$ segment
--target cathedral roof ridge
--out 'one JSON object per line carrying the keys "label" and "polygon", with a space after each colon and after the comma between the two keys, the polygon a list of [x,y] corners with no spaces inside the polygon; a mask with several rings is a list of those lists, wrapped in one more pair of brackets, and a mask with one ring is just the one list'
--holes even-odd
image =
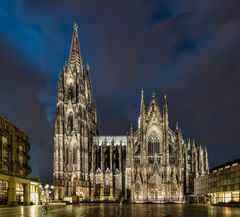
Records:
{"label": "cathedral roof ridge", "polygon": [[107,135],[102,135],[92,136],[95,138],[111,138],[109,137],[116,138],[127,138],[127,136],[125,135],[111,135],[105,134]]}

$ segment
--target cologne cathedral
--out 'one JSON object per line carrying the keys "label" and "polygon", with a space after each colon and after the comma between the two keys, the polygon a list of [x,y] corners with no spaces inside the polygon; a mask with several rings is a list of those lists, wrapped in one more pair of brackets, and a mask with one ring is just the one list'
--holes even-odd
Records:
{"label": "cologne cathedral", "polygon": [[189,141],[184,140],[180,129],[176,123],[176,130],[171,130],[169,126],[168,107],[166,95],[164,98],[161,110],[157,103],[155,93],[153,93],[151,101],[148,107],[145,107],[143,90],[141,93],[140,102],[140,108],[138,120],[138,127],[135,131],[132,127],[127,135],[111,136],[102,136],[98,134],[97,113],[93,98],[90,76],[90,65],[84,67],[81,56],[77,24],[74,25],[69,57],[65,65],[59,75],[57,99],[57,110],[55,124],[54,149],[54,164],[53,179],[55,188],[54,197],[55,200],[62,200],[66,197],[74,197],[86,201],[113,201],[126,200],[130,202],[145,203],[143,202],[164,203],[169,202],[182,203],[186,201],[186,196],[192,194],[194,189],[194,178],[202,175],[208,173],[208,155],[206,147]]}

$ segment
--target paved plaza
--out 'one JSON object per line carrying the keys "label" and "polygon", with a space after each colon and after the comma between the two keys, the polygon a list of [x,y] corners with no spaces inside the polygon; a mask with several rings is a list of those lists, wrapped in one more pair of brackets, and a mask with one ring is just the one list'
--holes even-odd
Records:
{"label": "paved plaza", "polygon": [[53,206],[53,210],[49,212],[44,214],[41,210],[41,206],[24,206],[14,207],[0,208],[0,217],[33,217],[44,216],[48,217],[52,216],[56,217],[68,217],[72,216],[77,217],[126,217],[130,216],[137,217],[203,217],[240,217],[240,207],[226,207],[212,206],[198,205],[164,204],[125,204],[121,205],[113,203],[99,203],[97,204],[89,204],[71,205],[67,205]]}

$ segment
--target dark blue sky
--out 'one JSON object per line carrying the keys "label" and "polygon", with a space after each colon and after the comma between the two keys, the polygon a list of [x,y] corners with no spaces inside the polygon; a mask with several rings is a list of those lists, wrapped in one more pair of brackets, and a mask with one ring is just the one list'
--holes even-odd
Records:
{"label": "dark blue sky", "polygon": [[240,0],[201,0],[144,0],[123,0],[119,1],[107,0],[96,1],[18,0],[0,2],[0,113],[12,121],[30,136],[32,176],[38,175],[45,182],[51,181],[52,171],[53,145],[53,126],[56,103],[56,96],[58,75],[64,64],[69,53],[73,22],[78,22],[83,61],[90,64],[94,96],[97,106],[100,134],[124,134],[129,128],[131,122],[137,127],[137,117],[139,112],[140,94],[141,87],[145,92],[145,103],[149,102],[152,90],[156,91],[159,104],[161,105],[164,94],[168,95],[169,117],[170,125],[174,128],[175,122],[179,122],[184,138],[196,139],[207,146],[209,153],[209,161],[211,167],[239,157],[240,149],[240,135],[239,131],[240,111]]}

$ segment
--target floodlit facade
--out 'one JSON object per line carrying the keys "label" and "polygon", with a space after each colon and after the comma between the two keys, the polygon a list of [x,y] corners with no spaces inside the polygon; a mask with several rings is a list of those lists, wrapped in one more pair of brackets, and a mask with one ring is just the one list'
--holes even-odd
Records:
{"label": "floodlit facade", "polygon": [[199,196],[204,196],[208,199],[211,204],[226,203],[240,203],[240,159],[237,159],[214,168],[210,170],[209,174],[196,178],[194,183],[195,183],[194,193]]}
{"label": "floodlit facade", "polygon": [[181,130],[177,125],[174,131],[170,129],[169,124],[167,99],[165,96],[162,110],[158,105],[154,92],[152,98],[147,110],[145,107],[143,90],[141,93],[140,104],[140,112],[138,120],[138,128],[135,130],[131,127],[129,135],[113,136],[104,136],[98,135],[96,107],[93,100],[90,78],[90,69],[89,65],[83,66],[80,49],[77,24],[74,24],[72,39],[69,58],[59,76],[58,86],[57,109],[55,124],[54,151],[54,167],[53,178],[55,187],[54,198],[57,200],[72,197],[78,197],[84,200],[93,201],[113,201],[125,199],[134,202],[154,202],[158,203],[169,202],[176,202],[181,203],[185,201],[185,196],[190,193],[193,193],[193,182],[194,178],[208,173],[208,156],[206,148],[193,142],[183,140]]}
{"label": "floodlit facade", "polygon": [[0,116],[0,204],[7,205],[15,205],[20,204],[29,205],[30,203],[34,204],[38,204],[39,200],[39,192],[38,185],[39,181],[34,179],[30,179],[29,175],[31,171],[31,168],[28,163],[30,157],[28,153],[30,149],[30,146],[28,142],[28,138],[27,134],[23,132],[18,128],[11,122],[2,116]]}

